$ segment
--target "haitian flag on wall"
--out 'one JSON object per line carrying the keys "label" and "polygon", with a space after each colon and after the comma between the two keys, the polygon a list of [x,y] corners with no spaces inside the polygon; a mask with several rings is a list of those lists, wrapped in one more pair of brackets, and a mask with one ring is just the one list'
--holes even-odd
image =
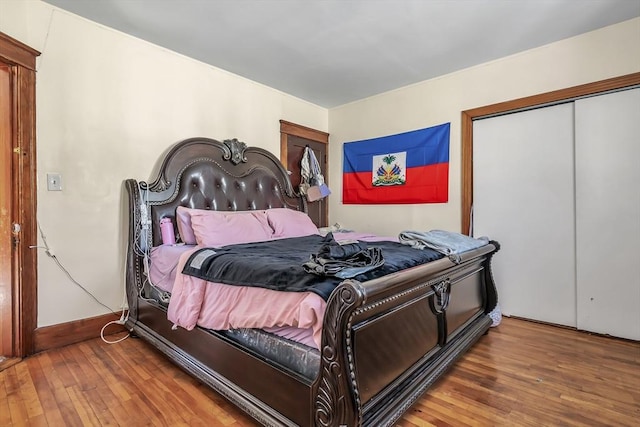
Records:
{"label": "haitian flag on wall", "polygon": [[450,134],[450,123],[400,134],[353,142],[343,143],[343,204],[399,204],[440,203],[448,201],[449,144]]}

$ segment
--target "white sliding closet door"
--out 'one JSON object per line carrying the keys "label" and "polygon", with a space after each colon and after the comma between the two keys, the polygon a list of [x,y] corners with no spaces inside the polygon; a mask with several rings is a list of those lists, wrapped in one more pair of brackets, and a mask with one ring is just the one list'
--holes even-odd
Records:
{"label": "white sliding closet door", "polygon": [[473,233],[476,237],[486,235],[500,243],[503,247],[493,260],[494,273],[501,309],[506,314],[569,326],[576,326],[574,194],[574,144],[573,103],[565,104],[473,121],[473,190],[474,196],[473,219]]}
{"label": "white sliding closet door", "polygon": [[640,340],[640,89],[634,89],[575,101],[576,145],[576,203],[577,263],[577,328],[636,340]]}

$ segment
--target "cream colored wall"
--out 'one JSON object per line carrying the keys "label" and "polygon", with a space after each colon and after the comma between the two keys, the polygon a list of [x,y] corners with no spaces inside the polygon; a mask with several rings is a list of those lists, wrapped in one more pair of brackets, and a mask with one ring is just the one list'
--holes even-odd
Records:
{"label": "cream colored wall", "polygon": [[[333,194],[329,199],[330,223],[339,222],[345,226],[363,231],[378,232],[385,235],[396,235],[404,229],[423,230],[438,228],[460,231],[461,215],[461,112],[465,110],[632,73],[640,71],[640,18],[638,18],[538,48],[335,108],[329,110],[330,160],[329,181]],[[346,142],[393,134],[432,126],[447,122],[451,122],[449,202],[442,204],[398,205],[342,205],[342,144]]]}
{"label": "cream colored wall", "polygon": [[[78,17],[39,1],[25,0],[2,0],[0,4],[0,31],[42,52],[37,63],[38,218],[48,243],[61,263],[77,281],[113,310],[119,311],[123,298],[123,278],[125,222],[122,182],[128,178],[148,180],[159,153],[174,142],[193,136],[206,136],[221,140],[234,137],[279,155],[280,140],[279,119],[326,131],[328,127],[327,110],[270,88],[150,44]],[[98,315],[109,312],[76,287],[44,252],[39,252],[38,325],[44,326]],[[62,173],[63,192],[50,192],[46,190],[46,172]]]}

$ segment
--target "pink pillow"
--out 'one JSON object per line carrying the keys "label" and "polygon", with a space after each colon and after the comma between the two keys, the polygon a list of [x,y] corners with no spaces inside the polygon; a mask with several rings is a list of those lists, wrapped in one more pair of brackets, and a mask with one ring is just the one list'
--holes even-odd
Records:
{"label": "pink pillow", "polygon": [[267,221],[265,211],[253,211],[231,212],[200,210],[191,210],[190,215],[192,228],[198,245],[209,247],[218,247],[228,245],[271,240],[272,231]]}
{"label": "pink pillow", "polygon": [[268,222],[273,231],[272,238],[288,238],[319,234],[317,227],[306,213],[286,208],[273,208],[266,211]]}
{"label": "pink pillow", "polygon": [[182,242],[188,245],[196,245],[196,238],[193,231],[191,221],[191,211],[197,210],[180,206],[176,210],[176,219],[177,227],[180,238]]}

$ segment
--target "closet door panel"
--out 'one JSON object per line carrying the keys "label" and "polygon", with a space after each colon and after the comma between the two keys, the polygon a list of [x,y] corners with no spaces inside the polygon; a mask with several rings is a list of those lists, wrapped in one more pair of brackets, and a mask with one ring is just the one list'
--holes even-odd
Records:
{"label": "closet door panel", "polygon": [[577,328],[636,340],[640,340],[640,88],[575,101],[576,134],[576,185],[577,315]]}
{"label": "closet door panel", "polygon": [[474,121],[473,133],[474,137],[473,151],[474,177],[473,235],[478,236],[486,235],[500,242],[502,249],[494,259],[494,272],[501,309],[505,314],[570,326],[576,326],[574,190],[573,143],[573,104],[565,104]]}

